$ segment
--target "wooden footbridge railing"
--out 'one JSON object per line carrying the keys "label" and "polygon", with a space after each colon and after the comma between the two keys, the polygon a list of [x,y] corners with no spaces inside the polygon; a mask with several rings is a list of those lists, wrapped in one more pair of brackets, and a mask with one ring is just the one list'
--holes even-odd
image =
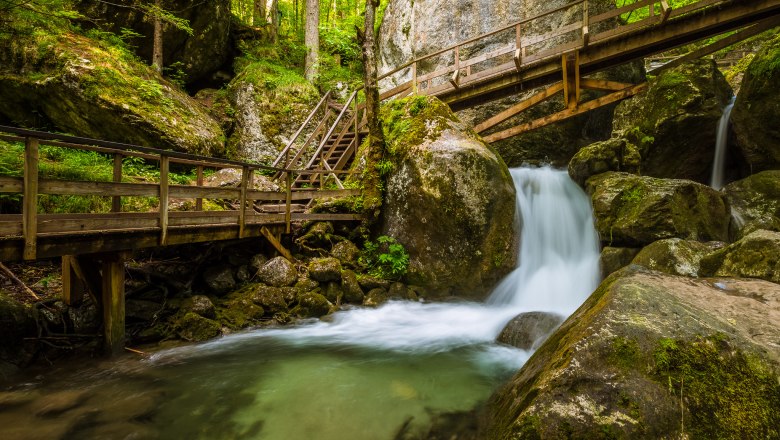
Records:
{"label": "wooden footbridge railing", "polygon": [[[359,190],[310,188],[295,188],[292,183],[298,175],[322,174],[323,169],[297,170],[193,155],[144,147],[0,126],[0,140],[25,143],[22,176],[0,176],[0,194],[21,194],[22,213],[0,213],[0,261],[27,260],[62,257],[63,281],[63,297],[68,304],[78,303],[85,293],[92,293],[103,312],[106,348],[113,353],[122,349],[124,338],[124,260],[136,249],[179,244],[239,239],[264,236],[282,253],[287,253],[277,238],[282,232],[290,232],[292,223],[306,220],[353,221],[362,218],[354,214],[316,214],[300,210],[301,204],[316,199],[357,195]],[[98,152],[113,158],[113,178],[111,182],[63,180],[41,177],[39,166],[39,145],[45,145]],[[111,197],[111,212],[94,213],[54,214],[39,212],[39,195],[59,195]],[[122,162],[127,156],[159,163],[159,180],[154,183],[123,182]],[[204,169],[231,168],[241,170],[240,184],[236,187],[204,187]],[[153,212],[121,212],[121,197],[148,197],[157,199],[159,208]],[[252,188],[254,172],[284,173],[280,191],[261,191]],[[170,166],[195,169],[196,185],[180,185],[171,183]],[[220,211],[203,211],[203,199],[223,199],[238,204],[231,209]],[[171,200],[190,199],[195,201],[193,211],[177,211],[171,210]]]}

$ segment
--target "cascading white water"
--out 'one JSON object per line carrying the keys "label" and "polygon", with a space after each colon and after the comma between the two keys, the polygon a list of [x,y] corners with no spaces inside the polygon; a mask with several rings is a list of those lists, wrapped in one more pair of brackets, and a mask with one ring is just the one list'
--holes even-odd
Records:
{"label": "cascading white water", "polygon": [[724,174],[725,158],[728,141],[728,132],[730,116],[736,97],[732,97],[731,101],[724,109],[720,119],[717,131],[715,153],[710,187],[719,190],[723,187],[724,181]]}
{"label": "cascading white water", "polygon": [[590,203],[586,194],[571,180],[566,172],[545,168],[521,168],[511,170],[517,192],[517,223],[522,228],[518,267],[500,283],[486,304],[470,303],[435,303],[391,302],[377,309],[354,309],[336,313],[329,322],[318,322],[293,328],[263,330],[236,335],[208,343],[159,353],[156,358],[161,360],[169,355],[178,356],[181,352],[225,350],[246,340],[272,338],[298,345],[369,347],[407,352],[437,352],[492,342],[507,322],[519,313],[527,311],[546,311],[568,316],[585,300],[598,284],[599,251],[597,234],[593,225]]}

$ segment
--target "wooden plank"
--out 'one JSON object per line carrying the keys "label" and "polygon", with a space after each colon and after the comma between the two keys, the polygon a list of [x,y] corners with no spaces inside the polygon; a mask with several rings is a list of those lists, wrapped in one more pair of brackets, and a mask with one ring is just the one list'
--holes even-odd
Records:
{"label": "wooden plank", "polygon": [[459,70],[455,70],[449,80],[453,87],[457,89],[459,88],[458,84],[460,76],[460,72]]}
{"label": "wooden plank", "polygon": [[648,84],[642,83],[631,88],[613,93],[588,102],[580,105],[575,108],[568,108],[562,111],[549,116],[496,133],[484,137],[485,142],[490,143],[509,138],[525,132],[563,120],[632,96],[646,89]]}
{"label": "wooden plank", "polygon": [[520,48],[519,48],[515,50],[513,57],[513,58],[515,65],[517,71],[520,71],[522,66],[522,52]]}
{"label": "wooden plank", "polygon": [[[122,163],[123,155],[120,153],[115,153],[113,159],[113,183],[121,183],[122,179]],[[112,197],[112,212],[121,212],[121,196],[116,195]]]}
{"label": "wooden plank", "polygon": [[605,80],[586,78],[582,78],[580,81],[581,88],[586,89],[602,91],[617,91],[625,89],[633,86],[635,84]]}
{"label": "wooden plank", "polygon": [[659,20],[658,24],[663,24],[669,17],[672,10],[669,6],[666,0],[662,0],[660,1],[661,9],[661,13],[659,16]]}
{"label": "wooden plank", "polygon": [[4,214],[0,216],[0,236],[4,237],[9,236],[23,236],[23,227],[22,220],[23,216],[20,214]]}
{"label": "wooden plank", "polygon": [[121,217],[117,218],[103,217],[98,214],[93,218],[51,218],[47,216],[40,216],[38,225],[40,234],[59,233],[72,233],[88,231],[100,231],[121,229],[158,228],[158,222],[157,213],[151,213],[152,216],[124,218]]}
{"label": "wooden plank", "polygon": [[74,267],[78,264],[75,256],[69,255],[63,255],[61,261],[62,298],[64,303],[70,306],[74,306],[80,304],[82,301],[87,288],[79,278]]}
{"label": "wooden plank", "polygon": [[562,36],[570,32],[582,30],[583,21],[577,21],[555,29],[550,32],[543,34],[525,38],[523,39],[522,46],[532,46],[542,42],[546,42],[553,38]]}
{"label": "wooden plank", "polygon": [[513,53],[516,49],[515,45],[509,45],[483,54],[463,61],[462,60],[460,68],[467,68],[485,61],[504,55]]}
{"label": "wooden plank", "polygon": [[104,349],[108,354],[115,355],[121,353],[124,347],[125,329],[124,263],[120,257],[115,255],[102,260],[102,303],[104,330]]}
{"label": "wooden plank", "polygon": [[361,214],[339,214],[317,213],[292,213],[292,219],[296,221],[358,221],[364,218]]}
{"label": "wooden plank", "polygon": [[380,101],[382,101],[401,93],[408,89],[412,88],[413,85],[416,84],[419,79],[416,78],[416,68],[415,70],[415,80],[411,81],[408,81],[397,86],[380,94]]}
{"label": "wooden plank", "polygon": [[0,176],[0,193],[22,193],[24,186],[24,178],[5,176]]}
{"label": "wooden plank", "polygon": [[[199,165],[196,170],[196,184],[199,188],[203,187],[204,179],[203,173],[204,167],[201,165]],[[197,197],[196,200],[196,208],[195,206],[196,211],[203,211],[203,197]]]}
{"label": "wooden plank", "polygon": [[240,187],[239,212],[239,238],[243,238],[244,234],[246,214],[247,204],[247,190],[249,183],[251,180],[251,170],[247,167],[242,168],[242,174]]}
{"label": "wooden plank", "polygon": [[37,138],[28,137],[25,141],[24,172],[23,218],[23,233],[25,242],[23,256],[24,260],[36,260],[37,218],[38,184],[38,170],[39,146]]}
{"label": "wooden plank", "polygon": [[167,245],[168,229],[169,190],[169,157],[165,155],[161,155],[160,160],[160,174],[159,197],[159,226],[161,230],[160,239],[160,244],[163,246]]}
{"label": "wooden plank", "polygon": [[296,260],[293,256],[269,230],[264,226],[260,228],[262,234],[277,251],[283,256],[291,262],[295,262]]}
{"label": "wooden plank", "polygon": [[241,188],[215,187],[202,186],[202,187],[187,185],[169,185],[169,196],[172,198],[190,198],[213,199],[231,199],[238,200],[241,196]]}
{"label": "wooden plank", "polygon": [[481,123],[474,127],[474,129],[478,134],[503,122],[511,117],[536,105],[550,98],[563,89],[563,83],[560,82],[548,87],[544,90],[533,95],[527,99],[505,110]]}
{"label": "wooden plank", "polygon": [[39,188],[39,194],[77,195],[86,196],[139,196],[156,197],[159,193],[157,185],[141,183],[124,183],[102,182],[76,181],[71,181],[48,179],[40,179]]}

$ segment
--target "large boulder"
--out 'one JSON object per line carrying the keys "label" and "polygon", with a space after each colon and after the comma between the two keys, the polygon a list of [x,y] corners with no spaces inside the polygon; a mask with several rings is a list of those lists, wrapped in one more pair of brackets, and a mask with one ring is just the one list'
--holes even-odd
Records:
{"label": "large boulder", "polygon": [[[434,0],[430,1],[394,0],[387,5],[380,28],[379,72],[384,74],[411,60],[508,25],[513,22],[532,17],[567,4],[564,0],[521,2],[510,0]],[[614,106],[609,106],[571,119],[493,144],[494,148],[510,166],[518,166],[524,163],[545,163],[563,167],[580,147],[609,137]],[[537,93],[540,89],[530,89],[508,97],[489,102],[458,112],[458,117],[467,125],[473,126]],[[521,31],[526,36],[540,35],[572,23],[581,12],[577,6],[568,10],[526,23]],[[564,109],[562,98],[555,97],[533,107],[487,131],[489,133],[509,128]],[[514,44],[515,32],[509,31],[495,35],[489,39],[460,48],[461,59],[471,58]],[[645,77],[640,64],[630,64],[616,69],[598,74],[599,78],[628,82],[639,82]],[[452,63],[452,52],[448,51],[421,64],[417,74],[429,73]],[[413,78],[411,69],[406,69],[380,83],[384,91]],[[588,7],[592,15],[616,7],[613,0],[591,0]],[[553,39],[546,39],[529,47],[529,53],[549,49],[560,41]],[[610,27],[616,22],[614,18],[592,24],[591,33]],[[484,63],[474,67],[480,70],[490,66]],[[584,92],[583,100],[592,97],[592,93]]]}
{"label": "large boulder", "polygon": [[284,257],[280,256],[272,259],[267,262],[257,271],[257,275],[260,281],[274,287],[280,287],[291,286],[297,282],[297,269],[291,262]]}
{"label": "large boulder", "polygon": [[657,240],[674,237],[702,241],[727,241],[730,216],[727,204],[722,194],[709,187],[692,181],[673,179],[660,179],[615,172],[608,172],[587,179],[587,191],[591,196],[597,228],[602,241],[612,246],[644,246]]}
{"label": "large boulder", "polygon": [[730,102],[733,92],[713,60],[703,59],[686,63],[663,72],[649,82],[649,87],[647,91],[619,104],[615,111],[613,137],[622,137],[639,147],[641,158],[642,174],[657,177],[687,179],[708,183],[711,172],[717,128],[725,106]]}
{"label": "large boulder", "polygon": [[565,320],[563,316],[551,313],[538,312],[525,312],[518,315],[508,322],[502,330],[497,339],[498,342],[516,347],[525,350],[530,350],[536,348]]}
{"label": "large boulder", "polygon": [[603,246],[600,256],[601,280],[620,269],[630,264],[635,256],[640,252],[641,248]]}
{"label": "large boulder", "polygon": [[747,235],[738,241],[704,258],[701,262],[702,275],[714,276],[747,277],[764,279],[776,283],[780,283],[780,232],[757,230]]}
{"label": "large boulder", "polygon": [[481,296],[514,267],[516,259],[515,232],[515,192],[511,176],[500,157],[457,119],[447,106],[435,98],[415,97],[389,103],[382,109],[388,152],[389,170],[387,174],[381,234],[393,237],[407,249],[410,259],[406,280],[411,284],[420,285],[436,290],[453,290],[456,294]]}
{"label": "large boulder", "polygon": [[780,168],[780,98],[780,36],[775,36],[772,40],[768,41],[763,49],[758,52],[748,67],[732,112],[731,118],[738,146],[752,172]]}
{"label": "large boulder", "polygon": [[726,186],[723,190],[730,205],[733,219],[732,224],[732,237],[740,238],[756,230],[761,229],[780,231],[780,171],[772,170],[758,173],[739,181],[734,182]]}
{"label": "large boulder", "polygon": [[535,353],[515,376],[489,401],[485,439],[542,438],[779,438],[780,414],[776,409],[780,403],[780,349],[776,342],[780,336],[780,288],[766,281],[728,279],[700,280],[663,274],[631,266],[607,278],[594,293]]}
{"label": "large boulder", "polygon": [[18,38],[0,46],[0,118],[20,126],[58,130],[82,136],[211,156],[224,155],[223,133],[219,126],[198,103],[159,76],[154,70],[123,50],[77,34],[67,33],[46,35],[45,41],[36,41],[26,38]]}
{"label": "large boulder", "polygon": [[641,161],[641,156],[638,147],[623,138],[612,138],[605,141],[594,143],[579,150],[572,158],[568,165],[568,172],[571,178],[583,188],[588,178],[608,171],[615,171],[639,174]]}
{"label": "large boulder", "polygon": [[[183,0],[162,0],[161,7],[180,19],[185,20],[192,30],[192,34],[168,24],[164,25],[163,40],[164,67],[171,67],[182,72],[187,83],[192,84],[211,80],[214,73],[222,68],[230,59],[232,50],[231,33],[231,0],[213,0],[201,2],[195,2]],[[119,34],[124,28],[134,31],[138,36],[130,38],[128,42],[140,57],[151,64],[153,43],[153,22],[142,7],[138,7],[138,0],[116,0],[111,2],[80,0],[73,5],[88,19],[83,22],[86,27],[97,26],[104,30]]]}
{"label": "large boulder", "polygon": [[682,276],[698,277],[700,273],[701,259],[726,245],[721,242],[712,242],[704,243],[692,240],[684,240],[677,238],[669,239],[659,240],[645,247],[637,254],[631,263],[643,266],[649,269]]}

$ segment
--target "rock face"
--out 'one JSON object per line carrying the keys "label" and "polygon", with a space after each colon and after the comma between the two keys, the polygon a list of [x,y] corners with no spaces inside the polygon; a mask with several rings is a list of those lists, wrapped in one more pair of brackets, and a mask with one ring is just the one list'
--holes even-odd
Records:
{"label": "rock face", "polygon": [[703,275],[759,278],[780,284],[780,233],[763,230],[758,230],[749,234],[740,240],[703,259],[701,263]]}
{"label": "rock face", "polygon": [[733,218],[732,225],[732,237],[740,238],[756,230],[761,229],[780,231],[780,171],[773,170],[761,172],[730,184],[723,189],[731,209]]}
{"label": "rock face", "polygon": [[645,247],[637,254],[631,263],[643,266],[649,269],[676,275],[695,277],[699,277],[701,260],[709,254],[724,246],[723,242],[712,242],[706,243],[690,240],[684,240],[677,238],[671,238],[657,241]]}
{"label": "rock face", "polygon": [[613,137],[625,138],[640,149],[642,173],[647,176],[694,180],[700,182],[707,182],[710,176],[716,139],[717,127],[724,108],[731,98],[733,92],[713,60],[697,60],[665,71],[649,82],[649,87],[646,92],[620,103],[615,111]]}
{"label": "rock face", "polygon": [[[187,21],[192,30],[192,35],[171,25],[164,26],[163,41],[164,67],[176,64],[186,76],[186,83],[191,84],[209,79],[213,74],[229,61],[232,49],[230,40],[231,22],[231,2],[227,0],[212,0],[204,2],[195,2],[180,0],[163,0],[160,7]],[[118,0],[111,2],[100,2],[79,0],[74,7],[90,19],[86,23],[118,34],[123,29],[130,29],[142,36],[130,39],[129,43],[136,48],[136,53],[147,62],[151,62],[152,52],[153,21],[146,16],[142,8],[134,7],[138,2],[134,0]]]}
{"label": "rock face", "polygon": [[283,257],[277,257],[270,260],[266,263],[258,270],[257,275],[260,280],[261,281],[271,286],[277,287],[292,286],[297,280],[297,271],[295,267],[290,261]]}
{"label": "rock face", "polygon": [[780,290],[775,284],[757,280],[695,280],[642,270],[634,265],[609,277],[574,315],[569,318],[536,352],[506,386],[494,395],[488,405],[487,427],[482,438],[500,439],[529,438],[775,438],[780,436],[780,414],[775,410],[780,403],[780,385],[778,381],[780,350],[776,343],[780,335]]}
{"label": "rock face", "polygon": [[416,97],[389,103],[382,109],[391,170],[387,174],[381,234],[393,237],[406,248],[411,260],[406,279],[410,284],[421,285],[434,290],[452,290],[461,295],[481,296],[515,266],[516,253],[514,240],[515,190],[507,167],[498,155],[458,121],[446,105],[434,98]]}
{"label": "rock face", "polygon": [[634,257],[638,254],[641,249],[620,247],[604,246],[600,255],[601,279],[604,279],[614,272],[630,264]]}
{"label": "rock face", "polygon": [[[520,0],[430,0],[424,1],[392,0],[386,9],[380,29],[379,73],[388,72],[415,58],[449,47],[462,41],[562,6],[568,2],[557,0],[545,2]],[[610,106],[572,119],[494,144],[494,148],[511,167],[527,163],[551,163],[557,166],[564,166],[578,148],[609,137],[614,106]],[[458,117],[465,123],[472,126],[532,95],[539,90],[529,90],[518,95],[488,103],[458,113]],[[577,7],[526,25],[523,29],[524,35],[540,35],[573,22],[572,16],[581,13]],[[565,109],[561,99],[550,99],[492,129],[501,130]],[[461,57],[472,57],[498,49],[514,42],[515,32],[505,32],[497,35],[490,43],[481,42],[461,48]],[[644,74],[641,67],[630,65],[607,73],[601,78],[629,82],[642,80]],[[420,74],[431,72],[453,61],[451,51],[421,66]],[[412,78],[411,69],[407,69],[383,82],[382,89],[388,89]],[[590,0],[589,6],[591,13],[601,12],[614,7],[614,2],[607,0]],[[530,53],[548,48],[558,42],[548,39],[529,47]],[[610,21],[604,21],[594,26],[611,26]]]}
{"label": "rock face", "polygon": [[664,179],[637,176],[625,173],[608,172],[590,178],[587,182],[587,192],[591,195],[597,229],[603,242],[613,246],[643,246],[658,240],[673,237],[704,241],[728,241],[729,212],[723,195],[709,187],[688,180]]}
{"label": "rock face", "polygon": [[568,164],[568,172],[571,178],[578,184],[584,187],[586,180],[590,177],[608,171],[614,171],[638,174],[640,170],[641,156],[638,147],[623,138],[612,138],[605,141],[594,143],[579,150]]}
{"label": "rock face", "polygon": [[204,155],[219,156],[224,154],[223,133],[218,125],[198,103],[165,81],[148,66],[126,53],[117,53],[117,49],[72,33],[48,36],[42,51],[29,49],[35,43],[21,38],[0,49],[0,116],[18,125],[34,128],[56,129],[77,135]]}
{"label": "rock face", "polygon": [[780,168],[780,126],[777,122],[780,118],[780,101],[778,95],[780,88],[780,37],[776,36],[758,53],[748,67],[732,112],[731,119],[738,146],[752,172]]}
{"label": "rock face", "polygon": [[543,312],[525,312],[515,317],[506,325],[497,338],[498,342],[513,346],[520,349],[529,350],[536,347],[544,341],[563,321],[564,317],[559,315]]}

